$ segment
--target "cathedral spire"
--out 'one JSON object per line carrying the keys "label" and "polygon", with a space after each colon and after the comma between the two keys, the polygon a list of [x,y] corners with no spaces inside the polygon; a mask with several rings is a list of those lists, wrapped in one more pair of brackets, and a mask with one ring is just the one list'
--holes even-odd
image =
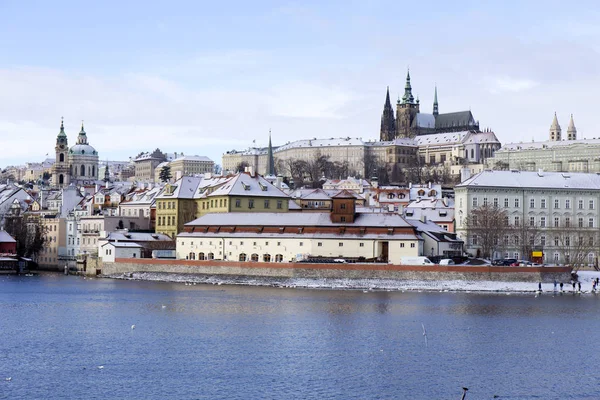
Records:
{"label": "cathedral spire", "polygon": [[573,114],[571,114],[570,119],[569,125],[567,131],[567,135],[568,135],[567,139],[570,140],[577,140],[577,132],[576,128],[574,124]]}
{"label": "cathedral spire", "polygon": [[389,94],[389,85],[386,92],[386,98],[382,115],[381,119],[380,136],[380,141],[389,141],[393,140],[396,136],[396,126],[393,108],[392,107]]}
{"label": "cathedral spire", "polygon": [[274,159],[272,146],[271,135],[271,129],[269,129],[269,137],[268,154],[268,158],[267,163],[268,161],[267,170],[267,174],[271,176],[275,176]]}
{"label": "cathedral spire", "polygon": [[437,84],[435,87],[434,97],[433,108],[433,115],[435,116],[439,115],[438,103],[437,90]]}
{"label": "cathedral spire", "polygon": [[412,94],[412,89],[410,81],[410,72],[408,69],[407,73],[404,96],[402,98],[402,103],[407,104],[413,104],[414,102],[414,98]]}

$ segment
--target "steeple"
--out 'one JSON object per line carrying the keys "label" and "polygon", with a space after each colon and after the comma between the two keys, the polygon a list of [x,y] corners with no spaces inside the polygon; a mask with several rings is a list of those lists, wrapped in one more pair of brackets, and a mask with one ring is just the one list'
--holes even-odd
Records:
{"label": "steeple", "polygon": [[414,104],[414,98],[412,94],[412,90],[410,80],[410,73],[408,70],[406,80],[404,97],[403,95],[402,99],[402,103],[405,104]]}
{"label": "steeple", "polygon": [[434,97],[433,108],[433,115],[435,116],[439,115],[438,105],[437,90],[437,84],[435,87]]}
{"label": "steeple", "polygon": [[86,133],[84,129],[84,125],[82,120],[82,122],[81,129],[78,135],[77,142],[77,144],[88,144],[87,139]]}
{"label": "steeple", "polygon": [[104,181],[107,185],[108,184],[110,177],[109,166],[108,161],[107,159],[104,174]]}
{"label": "steeple", "polygon": [[389,85],[386,92],[386,98],[383,112],[381,117],[380,138],[381,141],[390,141],[394,139],[396,135],[396,127],[394,113],[391,103],[390,99],[389,90]]}
{"label": "steeple", "polygon": [[556,112],[555,112],[552,124],[550,128],[550,141],[561,141],[561,129],[559,124],[557,118]]}
{"label": "steeple", "polygon": [[571,114],[570,119],[569,125],[567,131],[567,139],[570,140],[577,140],[577,132],[576,128],[574,124],[573,114]]}
{"label": "steeple", "polygon": [[267,174],[271,176],[275,176],[274,158],[273,153],[271,137],[271,130],[269,130],[269,140],[268,151],[267,170]]}
{"label": "steeple", "polygon": [[64,130],[64,121],[62,117],[61,116],[61,120],[60,131],[58,135],[58,137],[65,137],[66,139],[66,134]]}

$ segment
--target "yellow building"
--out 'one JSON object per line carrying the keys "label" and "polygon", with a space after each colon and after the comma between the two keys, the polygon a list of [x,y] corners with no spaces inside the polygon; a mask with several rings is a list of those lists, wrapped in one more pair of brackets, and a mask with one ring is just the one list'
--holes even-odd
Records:
{"label": "yellow building", "polygon": [[196,218],[209,213],[246,212],[285,212],[289,211],[289,196],[283,192],[260,175],[245,172],[236,174],[225,182],[216,186],[200,188],[198,197],[196,201],[197,205]]}
{"label": "yellow building", "polygon": [[261,176],[245,172],[230,176],[209,178],[197,177],[184,177],[171,184],[167,184],[161,194],[157,196],[156,207],[156,232],[166,234],[173,238],[182,231],[185,224],[207,213],[260,212],[289,212],[289,196]]}

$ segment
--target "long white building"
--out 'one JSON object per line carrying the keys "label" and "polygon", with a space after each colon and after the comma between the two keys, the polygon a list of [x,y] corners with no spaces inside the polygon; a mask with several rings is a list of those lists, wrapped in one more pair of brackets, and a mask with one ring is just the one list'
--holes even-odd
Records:
{"label": "long white building", "polygon": [[481,238],[468,226],[467,219],[472,217],[474,210],[481,210],[483,206],[495,207],[506,213],[506,224],[512,228],[505,232],[495,245],[494,258],[503,258],[530,259],[533,255],[522,252],[524,247],[531,248],[545,263],[558,264],[567,264],[574,263],[576,258],[585,258],[585,264],[595,264],[599,245],[600,174],[518,171],[498,171],[486,170],[455,186],[455,204],[456,232],[465,240],[469,252],[475,256],[481,248]]}

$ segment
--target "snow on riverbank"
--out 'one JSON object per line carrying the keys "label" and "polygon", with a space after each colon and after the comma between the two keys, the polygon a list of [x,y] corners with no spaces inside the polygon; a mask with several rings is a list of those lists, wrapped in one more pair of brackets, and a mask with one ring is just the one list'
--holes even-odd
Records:
{"label": "snow on riverbank", "polygon": [[[538,283],[532,282],[469,281],[456,280],[452,281],[424,281],[410,280],[404,281],[380,279],[317,279],[295,278],[269,278],[263,277],[180,274],[138,272],[105,276],[107,278],[131,280],[159,281],[164,282],[177,282],[190,285],[199,284],[262,286],[298,288],[354,290],[430,291],[467,292],[497,292],[516,293],[535,292],[538,288]],[[582,285],[582,291],[589,292],[592,288],[592,280],[600,276],[600,271],[579,271],[579,280]],[[552,292],[554,288],[554,283],[542,283],[543,292]],[[572,291],[571,282],[564,282],[564,292]]]}

